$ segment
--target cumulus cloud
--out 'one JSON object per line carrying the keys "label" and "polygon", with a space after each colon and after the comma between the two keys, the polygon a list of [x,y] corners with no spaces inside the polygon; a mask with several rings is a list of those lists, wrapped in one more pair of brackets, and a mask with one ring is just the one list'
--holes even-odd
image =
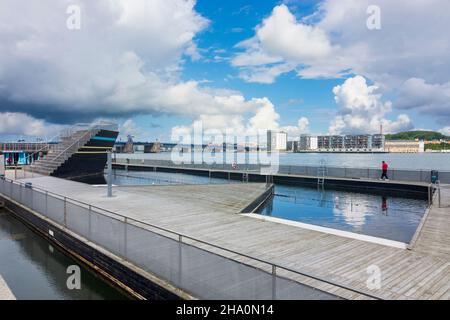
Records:
{"label": "cumulus cloud", "polygon": [[138,114],[171,114],[195,117],[202,115],[240,114],[254,109],[254,103],[245,99],[241,93],[210,88],[197,81],[183,81],[178,78],[186,55],[196,60],[200,57],[194,39],[197,34],[206,28],[209,22],[194,10],[195,0],[154,0],[150,1],[102,0],[97,1],[77,0],[69,3],[81,6],[81,30],[70,30],[66,28],[66,11],[69,1],[44,1],[3,0],[0,15],[0,111],[19,111],[58,122],[92,119],[99,117],[127,117]]}
{"label": "cumulus cloud", "polygon": [[415,109],[424,115],[430,115],[438,117],[438,122],[447,123],[450,121],[450,82],[442,84],[432,84],[426,83],[423,79],[415,78],[411,78],[404,82],[399,91],[400,98],[398,100],[396,104],[398,108],[407,110],[410,109]]}
{"label": "cumulus cloud", "polygon": [[[376,4],[380,7],[382,20],[381,30],[369,30],[366,26],[367,14],[366,9],[373,4],[371,0],[354,0],[334,1],[326,0],[321,3],[314,15],[298,20],[284,4],[275,7],[270,16],[266,18],[256,28],[254,37],[244,41],[238,46],[244,49],[233,61],[234,66],[241,67],[267,66],[271,63],[292,64],[291,70],[296,70],[300,76],[309,78],[324,77],[339,77],[350,72],[363,75],[380,83],[398,84],[412,77],[419,77],[431,82],[441,82],[448,79],[449,63],[449,40],[445,33],[436,33],[436,30],[447,30],[450,26],[449,20],[441,13],[450,10],[450,3],[437,0],[427,1],[420,0],[411,5],[409,1],[403,0],[397,1],[379,0]],[[423,23],[423,16],[432,16],[436,18],[426,24]],[[264,57],[264,59],[250,59],[255,57]]]}
{"label": "cumulus cloud", "polygon": [[20,135],[31,136],[46,137],[50,138],[63,128],[62,126],[52,125],[48,124],[41,120],[36,119],[26,114],[22,113],[4,112],[0,112],[0,134],[11,135]]}
{"label": "cumulus cloud", "polygon": [[399,115],[396,120],[389,120],[384,117],[392,110],[392,103],[389,101],[383,102],[381,94],[378,91],[378,87],[374,85],[368,85],[365,78],[361,76],[356,76],[346,80],[343,84],[334,87],[333,92],[335,96],[335,101],[340,108],[339,113],[331,123],[329,130],[329,134],[372,133],[378,133],[382,124],[384,132],[396,132],[411,129],[412,125],[410,118],[404,114]]}
{"label": "cumulus cloud", "polygon": [[450,126],[446,126],[446,127],[440,129],[439,132],[447,136],[450,136]]}
{"label": "cumulus cloud", "polygon": [[255,98],[250,101],[256,106],[255,112],[247,119],[240,114],[220,115],[202,115],[195,120],[191,125],[183,126],[176,126],[172,128],[171,136],[173,141],[178,141],[180,137],[192,136],[200,133],[195,133],[195,128],[202,128],[203,134],[208,135],[221,134],[229,132],[236,136],[241,137],[248,136],[253,137],[267,130],[281,130],[287,132],[289,136],[295,138],[301,133],[305,133],[309,131],[309,120],[305,117],[301,117],[298,121],[297,126],[280,126],[279,121],[280,117],[271,101],[266,98]]}
{"label": "cumulus cloud", "polygon": [[290,137],[294,139],[294,140],[298,140],[300,134],[305,134],[310,132],[309,127],[309,119],[305,117],[302,117],[298,119],[297,126],[284,126],[280,128],[281,130],[285,131],[288,135]]}
{"label": "cumulus cloud", "polygon": [[[450,42],[446,30],[450,30],[450,21],[444,12],[450,12],[450,2],[437,0],[421,0],[412,2],[405,0],[394,1],[386,0],[379,0],[374,3],[370,0],[348,0],[338,1],[324,0],[311,16],[297,19],[284,4],[275,7],[270,15],[263,20],[255,29],[255,35],[237,45],[244,50],[237,54],[232,61],[233,65],[238,68],[243,79],[250,82],[271,83],[281,74],[293,71],[303,78],[338,78],[352,76],[356,74],[361,75],[379,84],[382,90],[396,93],[396,89],[403,86],[403,90],[398,95],[401,100],[396,106],[406,109],[416,109],[438,117],[448,117],[448,94],[450,67]],[[368,18],[367,9],[372,4],[379,5],[381,12],[381,30],[370,30],[365,26]],[[412,87],[419,89],[410,95]],[[423,17],[434,17],[425,22]],[[420,104],[415,98],[420,98]]]}

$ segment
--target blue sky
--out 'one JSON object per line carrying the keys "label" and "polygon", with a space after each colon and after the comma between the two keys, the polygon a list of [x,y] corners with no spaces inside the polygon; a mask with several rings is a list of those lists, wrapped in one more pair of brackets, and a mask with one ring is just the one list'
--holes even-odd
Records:
{"label": "blue sky", "polygon": [[[254,1],[236,0],[230,1],[208,0],[199,0],[194,8],[210,21],[210,26],[195,38],[203,58],[196,61],[187,58],[183,68],[182,78],[186,81],[193,79],[209,81],[209,85],[220,88],[227,88],[242,92],[247,98],[268,96],[276,106],[281,118],[281,125],[289,125],[293,123],[292,119],[297,119],[302,116],[308,117],[315,132],[327,132],[330,116],[324,116],[323,113],[335,113],[336,109],[332,88],[338,84],[342,83],[342,79],[304,80],[296,76],[294,72],[283,75],[274,83],[268,84],[249,83],[240,78],[236,69],[231,66],[229,61],[239,49],[235,48],[236,44],[253,36],[255,27],[266,17],[271,14],[272,8],[284,1]],[[158,122],[162,127],[149,129],[150,136],[155,136],[159,139],[166,140],[170,138],[170,128],[180,123],[189,123],[190,119],[185,117],[161,117],[155,120],[152,116],[138,116],[133,119],[140,126],[146,126],[147,123]],[[310,0],[300,4],[286,2],[299,18],[310,15],[319,2]],[[219,57],[224,60],[215,60],[214,57]]]}
{"label": "blue sky", "polygon": [[[90,2],[85,0],[63,1],[57,4],[48,0],[42,2],[38,8],[24,0],[4,0],[0,18],[12,27],[0,31],[0,137],[5,140],[51,136],[64,127],[76,122],[110,119],[120,122],[123,137],[130,133],[140,140],[170,140],[171,136],[189,133],[195,123],[202,121],[205,130],[234,130],[237,135],[253,135],[255,130],[270,129],[286,130],[293,139],[301,133],[373,133],[378,131],[381,123],[386,132],[416,129],[431,129],[450,133],[450,41],[441,30],[450,28],[445,2],[418,0],[416,6],[407,6],[407,1],[369,0],[314,1],[310,0],[261,1],[241,0],[228,1],[204,0],[104,1]],[[66,26],[68,17],[67,8],[71,3],[79,7],[80,28],[73,30]],[[369,17],[378,19],[379,28],[371,28],[367,25]],[[434,16],[433,21],[422,22],[426,16]],[[38,15],[22,14],[40,9]],[[379,15],[370,9],[374,4]]]}

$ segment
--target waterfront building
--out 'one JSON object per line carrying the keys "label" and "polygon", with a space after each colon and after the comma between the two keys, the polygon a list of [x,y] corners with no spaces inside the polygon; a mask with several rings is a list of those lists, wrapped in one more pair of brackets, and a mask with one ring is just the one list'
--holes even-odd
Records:
{"label": "waterfront building", "polygon": [[419,153],[424,152],[424,146],[425,144],[423,140],[392,140],[390,141],[386,141],[385,144],[385,149],[387,152],[398,153]]}
{"label": "waterfront building", "polygon": [[299,148],[300,151],[310,151],[314,150],[336,152],[380,152],[384,151],[385,137],[381,134],[370,135],[368,134],[364,134],[360,135],[322,135],[318,136],[300,135]]}
{"label": "waterfront building", "polygon": [[268,130],[267,133],[267,149],[270,151],[285,151],[287,148],[287,133],[282,131]]}

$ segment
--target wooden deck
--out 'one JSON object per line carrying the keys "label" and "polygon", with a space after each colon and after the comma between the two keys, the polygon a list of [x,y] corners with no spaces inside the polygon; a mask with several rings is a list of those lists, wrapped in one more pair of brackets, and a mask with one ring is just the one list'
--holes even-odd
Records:
{"label": "wooden deck", "polygon": [[0,300],[16,300],[15,296],[13,294],[6,283],[1,275],[0,276]]}
{"label": "wooden deck", "polygon": [[437,201],[437,194],[435,197],[435,204],[431,209],[426,219],[413,247],[414,251],[431,255],[442,258],[450,262],[450,206],[445,205],[450,203],[450,185],[443,185],[441,189],[441,194],[443,206],[439,209]]}
{"label": "wooden deck", "polygon": [[[448,228],[449,222],[449,209],[442,210],[431,210],[413,250],[400,249],[282,224],[255,219],[245,215],[235,214],[250,201],[264,190],[264,184],[195,185],[124,187],[114,187],[114,198],[106,198],[106,191],[104,187],[96,187],[51,177],[25,179],[47,190],[98,206],[141,221],[146,222],[197,238],[231,250],[255,257],[296,270],[316,275],[364,291],[368,291],[367,282],[370,275],[367,270],[371,266],[377,266],[381,273],[381,288],[369,291],[386,299],[450,299],[450,260],[447,254],[450,243],[448,236],[444,236],[445,230],[435,232],[442,234],[437,245],[428,234],[444,225]],[[363,296],[286,271],[281,271],[277,274],[291,278],[343,297],[351,299],[361,299]],[[269,271],[269,266],[201,244],[194,243],[198,246]],[[435,252],[428,252],[429,247],[435,247]],[[438,250],[441,245],[444,249]]]}

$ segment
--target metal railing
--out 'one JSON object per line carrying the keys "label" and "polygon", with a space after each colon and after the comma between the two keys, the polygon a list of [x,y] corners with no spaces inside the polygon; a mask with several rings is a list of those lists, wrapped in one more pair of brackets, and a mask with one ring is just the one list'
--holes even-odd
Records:
{"label": "metal railing", "polygon": [[444,202],[442,195],[443,190],[445,190],[446,193],[450,194],[450,185],[441,184],[440,180],[437,180],[435,186],[437,194],[438,202],[438,207],[441,208],[446,208],[450,207],[450,203],[449,201],[448,203],[450,197],[446,196],[445,199],[447,202]]}
{"label": "metal railing", "polygon": [[[219,170],[233,171],[235,172],[244,171],[256,173],[260,172],[261,166],[256,164],[240,164],[238,170],[234,169],[231,164],[182,163],[176,164],[169,160],[135,159],[126,158],[126,154],[119,157],[115,156],[112,163],[122,164],[150,166],[156,166],[177,168],[192,169]],[[371,180],[380,180],[382,170],[378,168],[365,168],[343,167],[328,166],[324,177],[329,178],[364,179]],[[391,181],[419,182],[424,183],[430,183],[431,179],[431,170],[418,170],[396,169],[389,169],[387,175]],[[279,165],[277,175],[293,175],[313,177],[317,177],[318,166],[300,165]],[[442,183],[450,183],[450,171],[439,170],[439,178]]]}
{"label": "metal railing", "polygon": [[[299,278],[314,279],[320,283],[329,285],[373,299],[383,298],[371,292],[342,284],[311,273],[297,270],[240,252],[194,237],[146,222],[141,221],[65,196],[19,181],[2,178],[0,182],[0,194],[13,200],[33,210],[65,228],[104,248],[113,254],[129,262],[146,271],[158,276],[179,288],[203,299],[332,299],[337,297],[289,278],[286,274]],[[268,271],[261,266],[257,268],[250,263],[263,264]],[[208,252],[205,246],[213,250]]]}
{"label": "metal railing", "polygon": [[[64,156],[64,158],[69,154],[70,156],[73,152],[71,151],[76,147],[77,149],[81,147],[85,143],[84,139],[88,136],[90,137],[96,133],[101,130],[109,130],[114,131],[118,130],[118,126],[116,123],[102,122],[91,124],[76,124],[69,128],[62,131],[57,135],[58,139],[69,138],[73,136],[76,132],[80,132],[87,131],[81,136],[76,138],[74,142],[62,150],[59,150],[59,152],[56,156],[52,158],[52,162],[57,162],[60,158]],[[32,166],[29,168],[27,168],[33,176],[33,168]],[[28,156],[30,157],[37,153],[33,153],[35,154]]]}

